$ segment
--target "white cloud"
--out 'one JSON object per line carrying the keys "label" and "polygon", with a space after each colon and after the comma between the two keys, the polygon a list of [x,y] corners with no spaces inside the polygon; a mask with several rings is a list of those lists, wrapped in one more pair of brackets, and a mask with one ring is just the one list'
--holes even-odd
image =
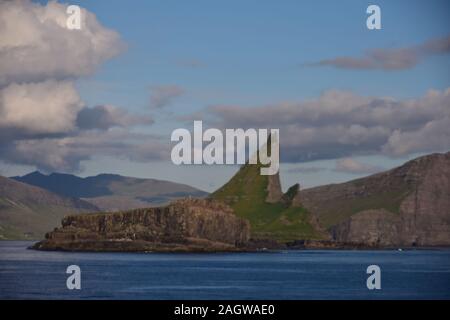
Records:
{"label": "white cloud", "polygon": [[83,160],[87,160],[97,155],[106,155],[142,161],[161,158],[167,147],[156,137],[132,133],[129,127],[139,124],[152,124],[152,117],[133,115],[120,108],[106,105],[89,108],[84,104],[74,86],[74,81],[80,77],[92,74],[102,63],[118,54],[124,47],[119,35],[114,31],[101,25],[93,14],[84,9],[81,10],[82,20],[81,30],[67,30],[66,25],[67,16],[66,11],[67,5],[52,1],[44,5],[25,0],[0,1],[0,158],[7,163],[33,165],[42,170],[49,171],[78,171]]}
{"label": "white cloud", "polygon": [[0,90],[0,128],[8,128],[18,130],[22,130],[27,133],[44,134],[69,132],[74,129],[75,122],[78,112],[84,106],[72,83],[67,81],[59,81],[49,80],[43,82],[18,84],[14,83]]}
{"label": "white cloud", "polygon": [[394,156],[401,156],[418,152],[432,152],[437,151],[450,150],[450,116],[444,116],[443,118],[434,120],[428,122],[421,128],[415,131],[402,131],[401,129],[395,130],[389,138],[387,142],[383,147],[383,151]]}
{"label": "white cloud", "polygon": [[437,152],[450,150],[450,88],[442,91],[431,90],[420,98],[399,100],[389,97],[367,97],[344,91],[332,90],[325,92],[317,98],[304,101],[284,103],[257,107],[250,107],[219,105],[208,107],[203,114],[197,113],[183,118],[183,120],[202,119],[209,125],[221,128],[280,128],[280,153],[283,161],[295,162],[322,159],[334,159],[353,155],[370,154],[384,154],[390,156],[406,155],[418,152]]}
{"label": "white cloud", "polygon": [[104,61],[115,56],[122,50],[124,46],[116,32],[101,25],[93,14],[83,8],[81,14],[83,21],[81,30],[69,30],[66,26],[67,16],[66,12],[67,4],[61,4],[52,1],[45,5],[24,1],[15,0],[0,2],[0,25],[3,33],[0,39],[0,86],[14,82],[42,81],[50,78],[55,79],[69,79],[91,74]]}

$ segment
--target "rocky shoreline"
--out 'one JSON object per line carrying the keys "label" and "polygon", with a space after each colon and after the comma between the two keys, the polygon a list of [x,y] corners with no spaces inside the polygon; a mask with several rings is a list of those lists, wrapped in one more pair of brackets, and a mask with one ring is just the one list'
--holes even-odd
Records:
{"label": "rocky shoreline", "polygon": [[[95,241],[63,242],[50,244],[44,241],[37,242],[27,249],[46,251],[79,252],[119,252],[142,253],[229,253],[276,252],[287,250],[299,251],[308,250],[393,250],[397,250],[401,251],[408,250],[431,250],[450,249],[448,246],[405,247],[396,247],[370,246],[363,244],[318,242],[305,244],[296,244],[295,242],[285,243],[275,243],[265,246],[260,246],[263,242],[259,241],[255,242],[250,242],[244,246],[228,246],[221,243],[215,243],[211,244],[200,241],[196,241],[184,244],[172,244],[156,243],[145,241]],[[272,241],[263,241],[267,244]]]}
{"label": "rocky shoreline", "polygon": [[174,202],[167,206],[155,208],[138,209],[121,212],[82,214],[67,216],[62,221],[62,226],[45,235],[45,240],[36,243],[32,248],[39,250],[75,251],[146,252],[203,252],[242,251],[250,236],[250,227],[247,221],[233,214],[233,210],[223,203],[208,199],[183,199]]}

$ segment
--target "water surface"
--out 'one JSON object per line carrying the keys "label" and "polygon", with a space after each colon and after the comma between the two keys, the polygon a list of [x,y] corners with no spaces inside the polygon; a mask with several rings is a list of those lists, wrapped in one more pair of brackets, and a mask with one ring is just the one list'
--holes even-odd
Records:
{"label": "water surface", "polygon": [[[0,241],[0,298],[5,299],[229,299],[450,299],[450,249],[361,251],[353,250],[320,250],[286,251],[271,253],[166,254],[156,253],[85,253],[45,252],[25,249],[33,242],[13,241]],[[81,266],[81,290],[68,290],[66,286],[66,267],[73,264]],[[373,264],[381,266],[381,290],[368,290],[366,286],[366,267]]]}

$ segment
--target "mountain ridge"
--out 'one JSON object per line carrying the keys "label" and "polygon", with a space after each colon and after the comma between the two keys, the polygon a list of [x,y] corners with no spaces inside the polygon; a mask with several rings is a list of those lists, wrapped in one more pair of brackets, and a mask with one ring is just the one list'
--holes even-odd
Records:
{"label": "mountain ridge", "polygon": [[58,225],[60,220],[67,214],[71,214],[83,212],[90,212],[99,210],[96,206],[80,199],[67,197],[56,194],[44,189],[0,176],[0,239],[39,239],[43,237],[46,231],[53,228]]}
{"label": "mountain ridge", "polygon": [[339,184],[328,185],[302,190],[298,196],[305,207],[316,216],[318,222],[327,230],[334,241],[386,246],[429,246],[450,245],[450,152],[430,154],[411,160],[400,166],[380,173]]}
{"label": "mountain ridge", "polygon": [[209,193],[185,184],[177,183],[165,180],[129,177],[116,174],[101,173],[95,176],[90,176],[82,178],[75,175],[62,173],[52,173],[48,175],[43,174],[38,171],[35,171],[26,175],[12,177],[12,179],[32,185],[40,187],[61,195],[82,199],[93,204],[103,211],[111,211],[150,207],[169,203],[171,201],[180,198],[189,196],[196,197],[204,197]]}

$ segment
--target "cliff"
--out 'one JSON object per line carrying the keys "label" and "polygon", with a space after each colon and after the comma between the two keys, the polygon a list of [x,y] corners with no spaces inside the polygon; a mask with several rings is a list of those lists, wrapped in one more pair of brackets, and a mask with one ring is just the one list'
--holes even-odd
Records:
{"label": "cliff", "polygon": [[195,251],[233,251],[238,250],[249,240],[249,227],[248,222],[234,215],[232,209],[224,204],[212,200],[192,199],[182,199],[164,207],[141,209],[122,212],[86,214],[68,216],[62,220],[62,227],[46,234],[46,240],[37,243],[33,248],[43,250],[94,251],[157,251],[172,252]]}
{"label": "cliff", "polygon": [[412,160],[397,168],[367,177],[340,184],[330,185],[304,190],[299,193],[302,203],[317,219],[319,224],[328,230],[332,239],[341,243],[363,244],[370,246],[446,246],[450,245],[450,152],[443,154],[433,154]]}

